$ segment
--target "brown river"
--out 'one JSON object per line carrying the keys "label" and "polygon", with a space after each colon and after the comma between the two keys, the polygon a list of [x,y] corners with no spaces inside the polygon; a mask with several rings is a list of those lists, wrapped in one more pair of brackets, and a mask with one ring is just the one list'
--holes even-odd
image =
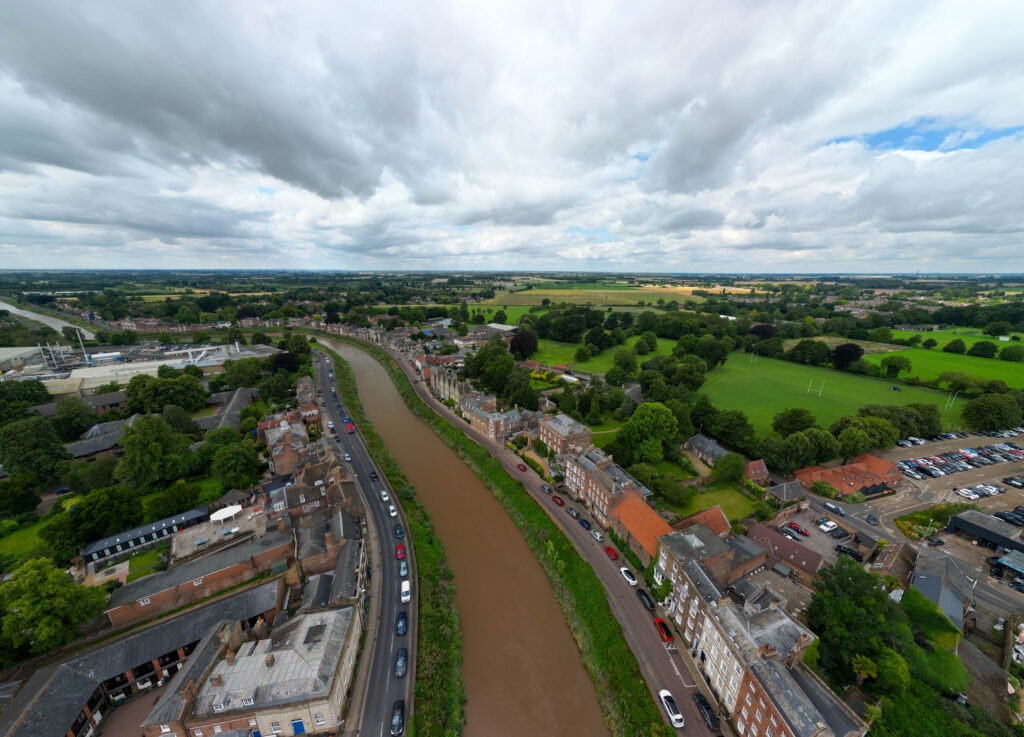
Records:
{"label": "brown river", "polygon": [[492,495],[449,448],[407,408],[382,367],[366,353],[345,345],[331,344],[353,367],[360,396],[368,417],[417,491],[444,544],[455,579],[457,604],[462,624],[467,723],[463,734],[467,737],[539,737],[543,735],[607,735],[594,689],[549,582],[513,522]]}

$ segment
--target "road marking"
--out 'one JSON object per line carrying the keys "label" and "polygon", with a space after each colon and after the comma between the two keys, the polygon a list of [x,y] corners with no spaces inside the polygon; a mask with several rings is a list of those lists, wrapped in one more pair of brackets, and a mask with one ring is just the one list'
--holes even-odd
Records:
{"label": "road marking", "polygon": [[687,688],[695,688],[697,683],[687,683],[675,662],[675,660],[672,656],[670,651],[666,647],[665,651],[668,657],[668,659],[672,667],[682,684]]}

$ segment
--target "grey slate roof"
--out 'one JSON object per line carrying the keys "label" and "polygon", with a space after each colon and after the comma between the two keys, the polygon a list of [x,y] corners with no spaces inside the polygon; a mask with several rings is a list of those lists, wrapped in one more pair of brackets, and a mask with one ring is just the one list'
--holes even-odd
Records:
{"label": "grey slate roof", "polygon": [[699,433],[686,440],[684,445],[685,449],[708,456],[713,459],[717,459],[725,455],[729,452],[724,448],[715,440],[701,433]]}
{"label": "grey slate roof", "polygon": [[201,520],[208,519],[209,515],[207,506],[192,510],[120,533],[100,540],[90,544],[81,551],[82,556],[86,556],[90,554],[121,543],[125,543],[145,535],[194,520]]}
{"label": "grey slate roof", "polygon": [[67,443],[64,448],[75,458],[80,458],[108,450],[117,446],[125,427],[129,427],[142,415],[136,414],[127,419],[96,424],[82,435],[80,440]]}
{"label": "grey slate roof", "polygon": [[942,611],[959,629],[963,629],[965,600],[970,601],[973,597],[975,582],[970,579],[957,559],[943,552],[922,551],[918,557],[911,586],[917,589],[930,601],[938,606]]}
{"label": "grey slate roof", "polygon": [[332,586],[330,596],[331,602],[339,599],[354,600],[359,596],[359,573],[358,568],[363,542],[358,539],[351,539],[341,547],[333,574]]}
{"label": "grey slate roof", "polygon": [[5,711],[0,714],[0,737],[63,737],[98,685],[106,680],[182,646],[200,640],[212,625],[224,619],[235,620],[246,619],[274,608],[277,602],[278,581],[271,581],[262,585],[216,601],[190,612],[165,621],[58,664],[41,669],[32,675]]}
{"label": "grey slate roof", "polygon": [[216,397],[221,401],[212,402],[212,404],[223,404],[222,408],[217,414],[197,419],[196,423],[203,431],[223,427],[230,427],[238,429],[240,425],[240,412],[249,404],[257,393],[256,389],[243,387],[230,392],[220,392],[208,398],[207,404],[211,404],[210,400]]}
{"label": "grey slate roof", "polygon": [[837,737],[842,737],[857,729],[857,723],[846,713],[836,697],[827,698],[805,673],[798,673],[798,668],[787,668],[783,663],[772,660],[761,660],[751,665],[751,671],[776,705],[796,737],[809,737],[819,733],[819,724],[826,724]]}
{"label": "grey slate roof", "polygon": [[[81,397],[82,401],[95,410],[98,407],[107,407],[113,405],[124,404],[127,400],[127,395],[122,391],[118,391]],[[54,417],[56,412],[56,407],[59,402],[51,402],[31,407],[35,412],[44,417]]]}
{"label": "grey slate roof", "polygon": [[253,537],[239,543],[197,558],[189,558],[181,565],[172,567],[166,571],[144,577],[115,590],[111,595],[108,605],[108,610],[177,586],[247,560],[260,553],[292,540],[290,530],[281,532],[276,529],[269,529],[262,537]]}

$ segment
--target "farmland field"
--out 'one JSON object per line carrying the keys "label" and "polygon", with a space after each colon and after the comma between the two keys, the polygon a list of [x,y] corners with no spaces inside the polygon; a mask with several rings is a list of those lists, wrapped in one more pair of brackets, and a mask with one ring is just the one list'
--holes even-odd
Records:
{"label": "farmland field", "polygon": [[[806,408],[815,414],[820,425],[826,427],[845,414],[855,414],[858,408],[867,404],[884,404],[897,405],[926,402],[936,404],[942,409],[947,399],[947,393],[922,387],[903,386],[900,392],[890,391],[891,382],[829,369],[802,365],[775,359],[760,358],[754,363],[745,353],[733,352],[726,364],[710,372],[702,389],[719,409],[743,410],[759,434],[771,433],[771,420],[779,412],[788,408]],[[943,413],[943,423],[948,426],[959,426],[962,403],[959,399],[953,409]],[[823,382],[824,386],[821,396],[817,393]],[[814,392],[808,393],[809,382]]]}
{"label": "farmland field", "polygon": [[553,304],[564,302],[574,304],[590,304],[597,309],[605,309],[609,307],[636,307],[640,301],[653,306],[658,300],[696,303],[704,300],[700,297],[668,287],[631,287],[624,285],[609,284],[611,285],[587,285],[587,289],[569,288],[536,288],[529,290],[497,293],[496,297],[479,304],[496,305],[540,305],[545,298]]}
{"label": "farmland field", "polygon": [[984,334],[980,328],[953,328],[944,330],[937,330],[930,332],[924,332],[901,330],[892,330],[893,338],[906,339],[918,334],[924,340],[931,338],[938,342],[938,346],[931,350],[940,350],[951,341],[958,338],[962,340],[968,349],[975,343],[984,340],[993,342],[1002,347],[1013,343],[1001,342],[996,338]]}
{"label": "farmland field", "polygon": [[946,353],[939,349],[907,348],[894,353],[865,355],[864,359],[877,365],[886,355],[899,355],[910,360],[912,368],[905,376],[918,377],[922,380],[934,380],[943,372],[949,371],[962,372],[992,380],[1004,380],[1011,388],[1024,388],[1024,364],[961,354]]}
{"label": "farmland field", "polygon": [[[633,349],[640,336],[629,337],[623,346],[616,346],[606,350],[587,361],[575,364],[575,353],[583,344],[564,343],[546,339],[538,339],[538,351],[530,358],[545,365],[552,366],[573,364],[572,369],[581,373],[594,374],[605,374],[614,364],[614,354],[619,348]],[[659,338],[657,353],[644,356],[637,356],[638,365],[655,355],[669,355],[677,342],[673,340]]]}

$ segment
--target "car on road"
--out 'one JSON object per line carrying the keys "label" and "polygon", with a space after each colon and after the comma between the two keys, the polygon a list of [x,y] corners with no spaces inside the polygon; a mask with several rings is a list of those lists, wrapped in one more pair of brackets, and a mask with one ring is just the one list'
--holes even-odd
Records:
{"label": "car on road", "polygon": [[393,518],[397,517],[397,511],[396,507],[392,504],[388,506],[388,512],[389,516]]}
{"label": "car on road", "polygon": [[402,580],[400,586],[400,601],[403,603],[409,603],[411,599],[411,586],[410,581],[406,580]]}
{"label": "car on road", "polygon": [[570,507],[566,509],[567,513],[574,519],[580,519],[580,513],[575,509]]}
{"label": "car on road", "polygon": [[942,538],[935,536],[929,536],[925,538],[928,545],[934,547],[944,545],[944,541]]}
{"label": "car on road", "polygon": [[385,490],[380,490],[379,493],[380,497],[383,502],[388,502],[390,501],[390,497],[387,491]]}
{"label": "car on road", "polygon": [[653,611],[655,607],[655,603],[647,591],[641,588],[636,588],[636,595],[644,607],[649,611]]}
{"label": "car on road", "polygon": [[401,648],[397,652],[395,664],[395,675],[397,678],[401,678],[405,676],[407,672],[408,654],[406,648]]}
{"label": "car on road", "polygon": [[350,462],[352,461],[352,457],[349,453],[345,453],[343,457],[346,462]]}
{"label": "car on road", "polygon": [[685,724],[683,716],[675,700],[670,691],[663,689],[659,691],[659,698],[663,708],[672,726],[676,728],[682,728]]}
{"label": "car on road", "polygon": [[1009,587],[1016,591],[1020,592],[1024,592],[1024,582],[1014,581],[1009,584]]}
{"label": "car on road", "polygon": [[789,529],[794,531],[803,536],[810,536],[810,532],[797,523],[795,522],[790,522],[787,526]]}
{"label": "car on road", "polygon": [[395,551],[396,559],[403,560],[406,556],[405,546],[401,543],[397,543],[395,547]]}
{"label": "car on road", "polygon": [[527,470],[527,466],[521,463],[520,462],[517,466],[518,470],[522,472],[526,472]]}
{"label": "car on road", "polygon": [[394,533],[396,538],[400,539],[404,538],[404,527],[400,524],[396,524],[394,528]]}
{"label": "car on road", "polygon": [[661,637],[664,642],[673,642],[674,638],[666,622],[661,617],[656,617],[653,621]]}
{"label": "car on road", "polygon": [[619,556],[615,549],[610,546],[606,546],[604,549],[607,556],[612,560],[617,560]]}
{"label": "car on road", "polygon": [[825,533],[830,533],[835,530],[838,526],[835,522],[831,521],[827,521],[819,525],[819,530]]}
{"label": "car on road", "polygon": [[551,494],[552,490],[551,486],[545,483],[544,483],[542,484],[541,485],[541,489],[543,493],[547,494]]}
{"label": "car on road", "polygon": [[620,573],[630,586],[637,586],[638,581],[634,573],[630,569],[626,567],[620,568]]}
{"label": "car on road", "polygon": [[704,695],[698,692],[694,696],[694,700],[707,727],[714,732],[718,732],[719,726],[718,719],[713,708]]}
{"label": "car on road", "polygon": [[330,429],[334,429],[334,422],[329,420],[327,424],[329,430]]}
{"label": "car on road", "polygon": [[403,560],[399,560],[399,573],[401,577],[408,577],[409,573],[407,561]]}
{"label": "car on road", "polygon": [[398,700],[394,702],[390,734],[394,737],[400,737],[404,731],[404,700]]}
{"label": "car on road", "polygon": [[878,525],[878,518],[872,514],[868,514],[865,519],[871,525]]}
{"label": "car on road", "polygon": [[377,470],[373,470],[370,472],[370,476],[371,480],[375,481],[379,480],[379,476]]}
{"label": "car on road", "polygon": [[404,610],[398,613],[396,620],[396,634],[399,636],[405,635],[408,630],[408,615]]}
{"label": "car on road", "polygon": [[578,521],[579,525],[588,531],[591,527],[591,524],[587,519],[580,518]]}
{"label": "car on road", "polygon": [[564,506],[564,500],[557,496],[552,496],[552,501],[558,506]]}

